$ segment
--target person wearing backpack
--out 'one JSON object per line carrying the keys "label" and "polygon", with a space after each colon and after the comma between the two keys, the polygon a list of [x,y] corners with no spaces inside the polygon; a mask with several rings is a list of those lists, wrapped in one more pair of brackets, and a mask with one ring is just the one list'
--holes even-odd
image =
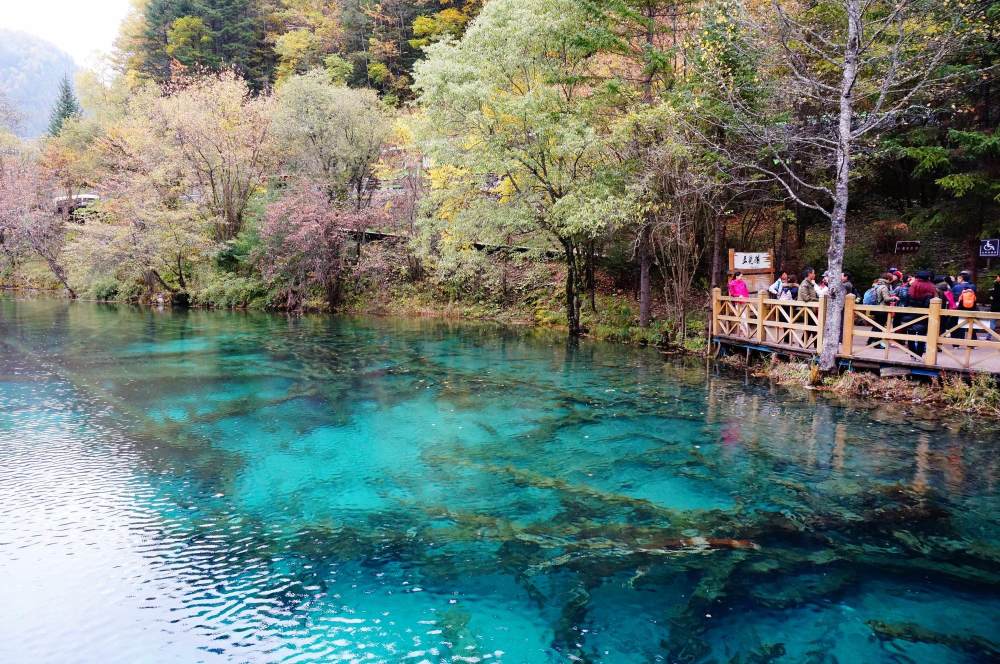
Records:
{"label": "person wearing backpack", "polygon": [[[888,272],[873,282],[873,287],[866,292],[863,300],[863,304],[870,304],[880,306],[889,306],[895,303],[897,298],[892,293],[890,289],[890,282],[892,278],[892,274]],[[872,312],[870,317],[875,323],[884,328],[888,325],[888,312]],[[874,345],[875,348],[884,348],[884,343],[879,342]]]}
{"label": "person wearing backpack", "polygon": [[957,309],[968,311],[973,311],[977,310],[976,304],[977,302],[976,291],[971,288],[965,288],[959,295],[957,299]]}
{"label": "person wearing backpack", "polygon": [[767,288],[767,292],[772,299],[779,299],[786,287],[788,280],[788,276],[787,271],[782,271],[776,281]]}
{"label": "person wearing backpack", "polygon": [[974,292],[976,291],[976,287],[974,283],[971,283],[971,274],[967,271],[963,271],[958,275],[952,288],[953,295],[957,301],[964,290],[970,289]]}
{"label": "person wearing backpack", "polygon": [[862,299],[862,305],[876,305],[878,301],[878,279],[872,282],[871,287],[864,292]]}
{"label": "person wearing backpack", "polygon": [[[962,281],[963,274],[958,276],[960,280],[956,287],[960,285],[966,286],[959,294],[957,298],[956,309],[962,311],[977,311],[976,300],[976,290],[970,286],[972,285]],[[971,339],[975,340],[979,338],[975,328],[975,319],[967,318],[962,320],[962,324],[959,328],[955,330],[952,336],[963,337],[967,334],[966,328],[972,328]]]}

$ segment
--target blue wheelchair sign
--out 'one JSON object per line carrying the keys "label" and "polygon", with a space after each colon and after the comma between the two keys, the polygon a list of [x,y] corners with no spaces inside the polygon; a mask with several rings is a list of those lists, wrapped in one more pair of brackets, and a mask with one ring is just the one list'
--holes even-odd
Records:
{"label": "blue wheelchair sign", "polygon": [[1000,239],[986,239],[980,241],[980,246],[979,257],[1000,257]]}

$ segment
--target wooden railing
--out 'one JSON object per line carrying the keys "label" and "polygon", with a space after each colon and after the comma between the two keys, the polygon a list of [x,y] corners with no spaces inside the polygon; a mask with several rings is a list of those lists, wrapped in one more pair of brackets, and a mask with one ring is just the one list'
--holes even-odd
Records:
{"label": "wooden railing", "polygon": [[[932,299],[928,308],[866,305],[857,304],[853,298],[846,298],[839,356],[843,359],[875,362],[879,364],[930,367],[940,370],[975,371],[1000,373],[1000,334],[993,326],[1000,327],[1000,313],[943,309],[941,299]],[[745,342],[789,352],[817,355],[822,347],[827,306],[825,297],[814,303],[769,299],[763,291],[750,298],[723,296],[720,289],[714,289],[712,299],[712,332],[714,338]]]}
{"label": "wooden railing", "polygon": [[782,301],[764,298],[764,291],[749,299],[725,296],[717,288],[713,298],[713,335],[737,338],[795,351],[818,352],[822,345],[823,327],[826,307],[817,302]]}

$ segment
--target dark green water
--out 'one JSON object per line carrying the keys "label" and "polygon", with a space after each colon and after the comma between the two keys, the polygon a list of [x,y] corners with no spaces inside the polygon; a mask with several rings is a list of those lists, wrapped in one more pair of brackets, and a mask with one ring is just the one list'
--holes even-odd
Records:
{"label": "dark green water", "polygon": [[982,662],[996,660],[1000,619],[999,432],[991,423],[936,425],[906,415],[922,405],[867,410],[717,375],[703,366],[666,365],[656,353],[588,343],[570,349],[558,338],[514,329],[424,321],[306,318],[215,312],[178,313],[0,296],[0,662],[742,662]]}

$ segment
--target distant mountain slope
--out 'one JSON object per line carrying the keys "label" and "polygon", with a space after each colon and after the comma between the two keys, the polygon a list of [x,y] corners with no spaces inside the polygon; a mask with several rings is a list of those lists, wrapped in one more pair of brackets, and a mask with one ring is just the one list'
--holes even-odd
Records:
{"label": "distant mountain slope", "polygon": [[65,74],[72,75],[76,69],[73,59],[55,45],[40,38],[21,32],[0,29],[0,88],[21,115],[21,120],[17,133],[23,137],[38,137],[46,131],[49,120],[49,113],[58,95],[60,78]]}

